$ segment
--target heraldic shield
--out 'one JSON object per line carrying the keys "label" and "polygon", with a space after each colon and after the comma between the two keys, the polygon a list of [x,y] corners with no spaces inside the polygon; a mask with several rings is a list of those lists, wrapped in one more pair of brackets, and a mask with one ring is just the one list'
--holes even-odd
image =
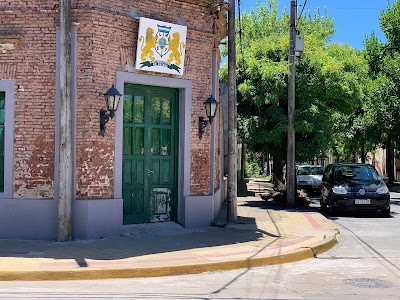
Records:
{"label": "heraldic shield", "polygon": [[164,26],[162,25],[158,25],[157,39],[156,42],[156,52],[162,57],[169,52],[169,38],[171,27]]}
{"label": "heraldic shield", "polygon": [[183,75],[185,54],[187,26],[179,25],[140,17],[136,57],[136,69],[155,72]]}

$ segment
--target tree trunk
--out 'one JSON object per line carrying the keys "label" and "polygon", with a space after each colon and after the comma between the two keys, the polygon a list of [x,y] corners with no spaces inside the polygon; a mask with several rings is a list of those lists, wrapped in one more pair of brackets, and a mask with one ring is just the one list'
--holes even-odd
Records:
{"label": "tree trunk", "polygon": [[285,182],[283,177],[283,169],[284,165],[282,161],[275,161],[274,159],[273,164],[273,173],[280,181]]}
{"label": "tree trunk", "polygon": [[395,178],[394,169],[394,155],[392,141],[390,140],[389,139],[388,144],[386,150],[386,163],[387,175],[389,179],[389,183],[393,183]]}
{"label": "tree trunk", "polygon": [[242,157],[241,166],[241,181],[243,182],[245,181],[246,173],[246,158],[247,160],[246,153],[246,145],[244,142],[242,145],[242,152],[241,159]]}
{"label": "tree trunk", "polygon": [[365,143],[366,142],[362,141],[361,152],[361,159],[362,163],[365,163],[366,161],[365,144]]}

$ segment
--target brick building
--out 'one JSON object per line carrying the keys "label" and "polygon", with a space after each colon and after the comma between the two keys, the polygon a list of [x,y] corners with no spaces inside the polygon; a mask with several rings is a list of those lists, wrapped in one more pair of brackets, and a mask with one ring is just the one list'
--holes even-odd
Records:
{"label": "brick building", "polygon": [[[71,0],[71,60],[72,80],[71,99],[73,107],[72,126],[73,165],[72,236],[76,238],[96,238],[119,234],[123,224],[142,223],[154,221],[175,221],[186,227],[207,226],[218,212],[223,198],[222,181],[222,142],[220,108],[212,124],[207,126],[199,138],[199,116],[206,117],[204,103],[212,94],[218,101],[219,42],[226,34],[226,3],[222,0],[120,0],[110,1],[88,0]],[[60,2],[53,0],[34,1],[20,0],[7,0],[0,3],[0,238],[56,239],[60,175],[60,120],[60,68],[64,65],[60,58]],[[107,123],[104,137],[99,132],[99,112],[105,105],[103,94],[113,83],[123,96],[114,117]],[[179,46],[179,58],[171,56],[174,49],[172,38],[175,27],[185,31],[178,36]],[[151,28],[145,21],[160,27],[147,36],[139,31]],[[168,70],[150,70],[150,66],[167,66]],[[158,63],[154,55],[167,58],[168,62]],[[146,46],[152,43],[150,52],[146,52]],[[145,59],[138,68],[138,58]]]}

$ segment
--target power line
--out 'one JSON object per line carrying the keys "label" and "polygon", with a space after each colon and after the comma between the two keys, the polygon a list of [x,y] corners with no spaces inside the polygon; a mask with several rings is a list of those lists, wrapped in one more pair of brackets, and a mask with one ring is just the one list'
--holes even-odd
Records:
{"label": "power line", "polygon": [[382,10],[382,8],[363,7],[351,7],[347,8],[343,7],[339,7],[335,8],[329,7],[329,10]]}
{"label": "power line", "polygon": [[243,31],[242,27],[241,8],[241,2],[242,1],[238,0],[238,12],[239,28],[238,33],[239,31],[239,38],[241,57],[241,68],[238,69],[238,72],[242,75],[246,76],[247,72],[246,71],[246,62],[244,57],[243,44]]}
{"label": "power line", "polygon": [[309,0],[305,0],[305,2],[303,6],[300,14],[298,18],[298,21],[300,21],[302,15],[305,8],[307,4],[307,1]]}
{"label": "power line", "polygon": [[245,65],[245,64],[243,52],[243,33],[242,29],[241,12],[241,2],[242,1],[238,0],[238,10],[239,28],[239,36],[242,60],[242,66],[244,69]]}

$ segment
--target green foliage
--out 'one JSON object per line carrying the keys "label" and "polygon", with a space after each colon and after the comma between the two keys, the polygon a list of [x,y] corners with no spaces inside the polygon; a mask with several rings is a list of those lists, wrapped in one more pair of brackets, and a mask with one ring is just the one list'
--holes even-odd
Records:
{"label": "green foliage", "polygon": [[250,151],[247,151],[246,156],[247,160],[246,163],[245,176],[248,178],[264,178],[266,179],[270,177],[263,172],[259,172],[262,168],[262,157],[261,157],[255,153]]}
{"label": "green foliage", "polygon": [[380,17],[380,21],[381,27],[387,39],[388,46],[392,47],[394,49],[398,52],[400,52],[400,25],[399,27],[400,21],[400,1],[396,1],[391,7],[388,3],[386,10],[382,11]]}
{"label": "green foliage", "polygon": [[258,162],[251,161],[246,163],[246,170],[245,175],[246,173],[246,178],[253,178],[261,176],[260,173],[260,167],[258,163]]}
{"label": "green foliage", "polygon": [[400,17],[400,1],[398,0],[392,6],[388,6],[380,15],[381,27],[387,38],[387,43],[380,42],[373,32],[364,42],[365,48],[361,53],[368,66],[368,73],[367,80],[363,83],[365,92],[361,100],[361,106],[349,115],[338,114],[334,115],[334,133],[333,146],[334,154],[346,159],[350,159],[364,150],[364,154],[368,151],[372,151],[378,147],[391,148],[395,143],[400,144],[400,120],[398,116],[400,115],[400,53],[400,31],[399,27]]}
{"label": "green foliage", "polygon": [[[244,13],[241,19],[242,45],[238,45],[237,52],[238,120],[238,128],[241,138],[252,151],[272,155],[275,162],[286,160],[287,129],[287,96],[289,29],[289,17],[287,13],[279,15],[277,11],[277,1],[269,0],[262,6],[259,2],[258,10],[253,10],[249,13]],[[340,122],[336,115],[350,115],[356,108],[360,107],[365,95],[364,89],[368,70],[368,66],[362,56],[348,45],[334,44],[326,45],[334,32],[334,22],[326,13],[322,15],[317,10],[313,14],[309,12],[303,15],[298,27],[305,40],[305,50],[296,62],[296,108],[295,119],[296,141],[296,161],[305,161],[318,154],[329,145],[335,147],[334,143],[329,144],[335,129],[334,122]],[[226,65],[222,69],[221,76],[226,78]]]}
{"label": "green foliage", "polygon": [[376,79],[376,78],[381,70],[383,65],[383,46],[382,44],[375,35],[374,33],[369,37],[367,37],[364,43],[365,47],[365,49],[363,52],[364,57],[366,60],[368,64],[370,73],[369,73],[371,78]]}
{"label": "green foliage", "polygon": [[[335,155],[347,160],[352,160],[358,155],[362,156],[378,147],[389,147],[400,142],[400,0],[382,11],[380,17],[381,27],[387,39],[385,43],[378,40],[374,33],[365,39],[365,50],[358,51],[345,44],[327,44],[334,33],[334,22],[325,10],[323,14],[318,11],[304,13],[298,24],[298,29],[305,39],[305,50],[296,62],[296,109],[295,118],[296,140],[296,161],[306,161],[324,149],[330,149]],[[258,9],[242,15],[242,24],[237,23],[243,36],[237,37],[238,45],[237,50],[238,128],[241,138],[251,151],[272,155],[276,163],[283,163],[286,158],[287,128],[287,81],[288,77],[289,17],[287,13],[279,14],[277,2],[273,0],[267,0],[265,4],[258,3]],[[227,65],[221,69],[221,78],[227,78]]]}
{"label": "green foliage", "polygon": [[379,42],[374,34],[366,38],[363,54],[368,63],[369,69],[370,80],[368,84],[367,95],[365,101],[366,112],[364,121],[366,134],[370,143],[376,147],[391,147],[394,143],[399,144],[400,142],[400,71],[400,29],[399,25],[400,21],[400,1],[398,0],[392,5],[382,11],[380,17],[381,27],[387,39],[386,43]]}

